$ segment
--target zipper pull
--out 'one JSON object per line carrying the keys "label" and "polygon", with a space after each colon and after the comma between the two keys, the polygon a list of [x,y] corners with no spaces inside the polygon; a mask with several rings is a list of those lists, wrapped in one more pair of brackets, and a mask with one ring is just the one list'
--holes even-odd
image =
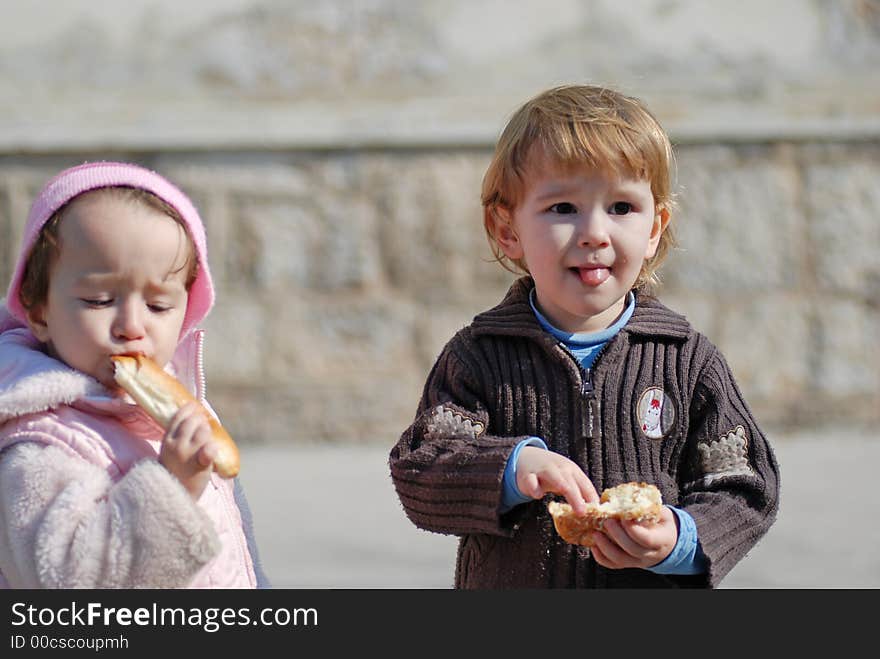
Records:
{"label": "zipper pull", "polygon": [[582,372],[581,393],[584,398],[591,397],[593,394],[593,387],[591,379],[591,368],[583,368]]}
{"label": "zipper pull", "polygon": [[595,431],[595,415],[596,402],[591,377],[591,370],[585,367],[582,371],[581,393],[585,404],[585,414],[582,415],[582,430],[581,434],[583,439],[592,439],[596,436]]}

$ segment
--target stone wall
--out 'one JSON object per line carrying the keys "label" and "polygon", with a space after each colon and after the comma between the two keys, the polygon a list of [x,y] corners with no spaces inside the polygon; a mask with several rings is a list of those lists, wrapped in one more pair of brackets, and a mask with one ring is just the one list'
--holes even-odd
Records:
{"label": "stone wall", "polygon": [[59,0],[48,3],[5,3],[0,34],[0,279],[8,280],[23,218],[35,192],[58,169],[90,159],[129,159],[153,167],[179,183],[197,201],[206,221],[219,302],[206,323],[209,397],[239,441],[392,441],[411,419],[427,370],[451,334],[503,295],[512,277],[490,259],[480,223],[479,184],[495,138],[512,110],[540,89],[566,82],[604,82],[645,99],[677,142],[681,247],[664,266],[662,296],[719,345],[728,357],[747,398],[765,425],[784,429],[880,421],[880,185],[880,2],[876,0],[805,1],[597,0],[336,0],[131,0],[123,4]]}
{"label": "stone wall", "polygon": [[[86,154],[137,160],[166,174],[191,194],[204,215],[219,301],[206,324],[210,398],[236,436],[246,441],[330,440],[391,441],[412,417],[428,369],[451,334],[504,294],[512,276],[491,260],[480,222],[479,185],[490,151],[453,149],[368,152],[268,153]],[[685,144],[678,147],[679,209],[676,218],[681,246],[664,265],[661,297],[685,314],[724,350],[748,400],[765,425],[790,429],[828,422],[877,421],[880,416],[880,261],[876,258],[880,237],[880,142],[864,143]],[[56,169],[83,159],[79,156],[0,159],[0,231],[9,237],[0,253],[0,276],[8,282],[17,235],[31,196]]]}

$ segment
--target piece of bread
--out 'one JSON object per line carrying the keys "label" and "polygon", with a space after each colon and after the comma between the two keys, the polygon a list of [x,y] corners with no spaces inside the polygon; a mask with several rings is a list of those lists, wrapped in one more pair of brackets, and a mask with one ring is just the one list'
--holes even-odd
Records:
{"label": "piece of bread", "polygon": [[628,482],[604,490],[600,498],[600,504],[588,503],[585,515],[576,515],[570,504],[553,501],[548,504],[548,510],[553,518],[557,532],[568,543],[589,547],[595,545],[594,534],[603,528],[604,521],[610,518],[654,522],[659,521],[662,508],[662,498],[660,492],[656,486],[642,482]]}
{"label": "piece of bread", "polygon": [[[172,419],[180,408],[190,402],[199,402],[180,382],[161,368],[151,359],[143,355],[117,355],[111,356],[114,366],[114,377],[117,383],[160,425],[167,430]],[[238,475],[240,465],[238,448],[228,433],[211,413],[202,406],[209,423],[218,454],[214,461],[214,470],[225,479]]]}

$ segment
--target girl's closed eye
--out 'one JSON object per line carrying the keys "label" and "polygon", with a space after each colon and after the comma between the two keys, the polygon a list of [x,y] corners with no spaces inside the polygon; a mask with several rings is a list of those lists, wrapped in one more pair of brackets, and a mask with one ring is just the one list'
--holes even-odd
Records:
{"label": "girl's closed eye", "polygon": [[113,302],[113,298],[108,298],[100,297],[98,298],[80,298],[80,301],[84,303],[86,306],[96,308],[102,308],[110,306]]}

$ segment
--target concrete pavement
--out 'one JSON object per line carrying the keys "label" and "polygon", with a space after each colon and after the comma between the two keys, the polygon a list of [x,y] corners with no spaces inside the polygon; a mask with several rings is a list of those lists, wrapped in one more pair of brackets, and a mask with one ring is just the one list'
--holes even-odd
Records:
{"label": "concrete pavement", "polygon": [[[457,538],[420,531],[407,520],[392,487],[387,467],[388,447],[380,445],[276,445],[268,446],[243,446],[241,479],[253,512],[263,565],[275,588],[451,588]],[[880,458],[880,440],[856,429],[830,434],[815,432],[772,438],[781,469],[782,494],[779,518],[768,534],[723,582],[722,588],[879,588],[880,580],[880,499],[873,490]]]}

